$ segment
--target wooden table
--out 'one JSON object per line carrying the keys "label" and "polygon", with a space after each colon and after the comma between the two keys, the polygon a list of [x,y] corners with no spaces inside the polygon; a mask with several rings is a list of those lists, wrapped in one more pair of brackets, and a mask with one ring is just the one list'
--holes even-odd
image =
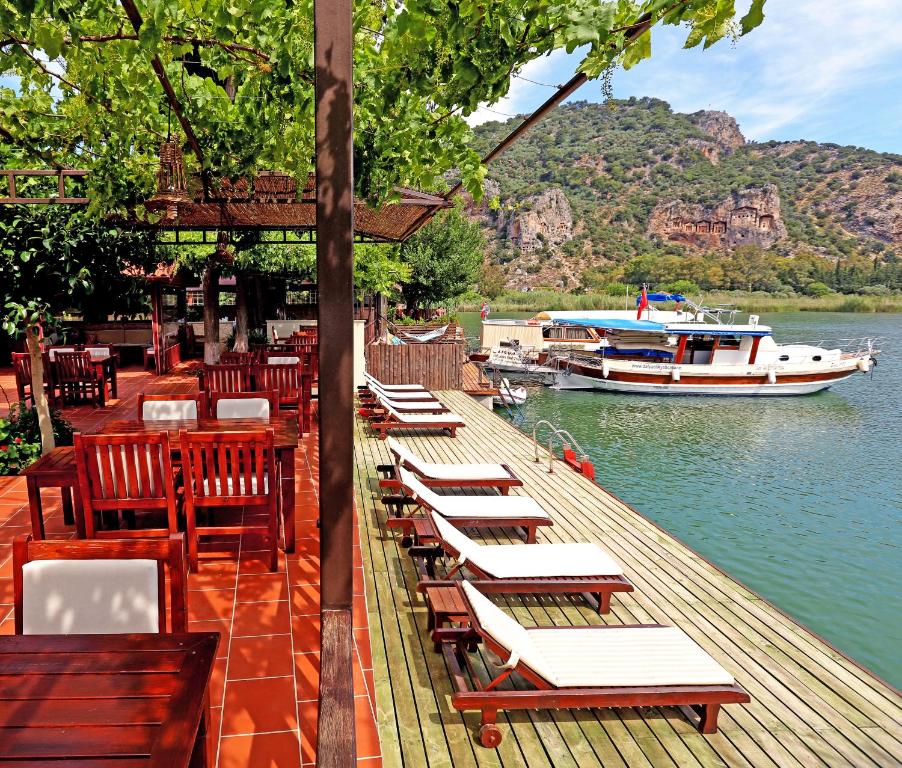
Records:
{"label": "wooden table", "polygon": [[95,368],[102,378],[104,389],[106,385],[106,380],[110,382],[111,397],[114,399],[118,398],[117,377],[118,357],[115,353],[105,357],[91,355],[91,361]]}
{"label": "wooden table", "polygon": [[470,632],[470,618],[468,609],[458,585],[454,583],[427,586],[424,590],[428,610],[427,621],[427,629],[430,633],[436,650],[440,650],[441,642],[454,642],[457,638]]}
{"label": "wooden table", "polygon": [[107,422],[98,430],[98,434],[132,434],[168,432],[174,449],[178,449],[178,434],[180,430],[216,432],[251,431],[271,427],[274,431],[274,445],[280,467],[282,490],[281,496],[283,520],[285,532],[285,551],[291,553],[295,551],[295,452],[299,445],[298,422],[294,415],[279,415],[264,419],[213,419],[145,421],[137,420],[117,420]]}
{"label": "wooden table", "polygon": [[0,636],[0,765],[20,766],[71,765],[81,768],[151,768],[198,768],[215,764],[215,735],[211,732],[209,685],[219,639],[219,633],[178,634],[30,636]]}
{"label": "wooden table", "polygon": [[[73,446],[56,448],[48,454],[42,457],[23,471],[26,480],[33,534],[35,540],[44,540],[45,534],[40,488],[57,487],[61,489],[63,515],[64,521],[67,525],[77,524],[79,538],[84,538],[83,521],[77,476],[76,460]],[[78,509],[78,514],[74,514],[74,509]]]}

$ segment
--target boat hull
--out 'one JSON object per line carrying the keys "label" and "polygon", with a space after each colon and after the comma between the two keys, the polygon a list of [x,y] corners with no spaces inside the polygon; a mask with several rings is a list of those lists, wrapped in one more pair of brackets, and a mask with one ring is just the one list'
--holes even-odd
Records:
{"label": "boat hull", "polygon": [[664,395],[743,396],[793,396],[811,394],[827,389],[836,383],[850,377],[859,370],[854,362],[842,366],[819,371],[806,371],[794,372],[785,370],[761,371],[752,369],[744,371],[741,375],[695,375],[684,366],[679,369],[678,378],[673,373],[674,366],[660,365],[647,372],[590,366],[572,365],[555,373],[554,388],[577,390],[593,389],[620,393]]}

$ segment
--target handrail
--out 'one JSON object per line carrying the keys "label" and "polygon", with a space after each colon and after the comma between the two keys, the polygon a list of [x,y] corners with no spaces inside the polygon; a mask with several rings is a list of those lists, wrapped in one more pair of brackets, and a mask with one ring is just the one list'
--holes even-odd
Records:
{"label": "handrail", "polygon": [[[588,461],[588,456],[578,443],[568,431],[557,427],[549,421],[543,419],[535,423],[532,433],[532,439],[534,444],[535,454],[534,462],[539,463],[541,460],[539,456],[539,445],[537,437],[537,432],[540,426],[545,425],[551,429],[551,433],[548,444],[549,464],[549,473],[554,473],[553,463],[555,456],[553,452],[553,447],[555,438],[559,439],[563,448],[572,444],[578,451],[582,461]],[[567,441],[560,439],[562,436],[566,437]]]}

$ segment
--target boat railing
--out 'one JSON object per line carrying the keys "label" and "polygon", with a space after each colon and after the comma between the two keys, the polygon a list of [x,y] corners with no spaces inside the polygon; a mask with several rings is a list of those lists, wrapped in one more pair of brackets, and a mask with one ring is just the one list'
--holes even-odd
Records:
{"label": "boat railing", "polygon": [[544,419],[536,422],[533,428],[532,437],[534,448],[534,461],[539,464],[541,460],[539,452],[538,432],[540,427],[547,427],[550,432],[547,445],[548,459],[548,473],[554,473],[554,461],[556,457],[554,449],[556,439],[562,448],[563,460],[575,470],[594,480],[594,468],[587,455],[569,431],[559,428],[549,421]]}

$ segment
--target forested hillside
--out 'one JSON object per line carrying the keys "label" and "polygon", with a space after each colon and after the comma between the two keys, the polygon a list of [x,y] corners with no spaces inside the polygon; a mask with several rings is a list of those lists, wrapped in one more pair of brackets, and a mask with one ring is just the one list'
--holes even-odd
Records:
{"label": "forested hillside", "polygon": [[[554,112],[491,165],[484,202],[469,209],[490,234],[485,283],[510,287],[599,288],[617,282],[666,284],[682,279],[702,288],[818,293],[828,288],[849,292],[878,293],[902,289],[902,156],[815,142],[747,143],[732,117],[721,112],[673,113],[667,103],[656,99],[632,99],[604,105],[576,102]],[[513,127],[510,123],[489,123],[477,128],[479,150],[490,148]]]}

